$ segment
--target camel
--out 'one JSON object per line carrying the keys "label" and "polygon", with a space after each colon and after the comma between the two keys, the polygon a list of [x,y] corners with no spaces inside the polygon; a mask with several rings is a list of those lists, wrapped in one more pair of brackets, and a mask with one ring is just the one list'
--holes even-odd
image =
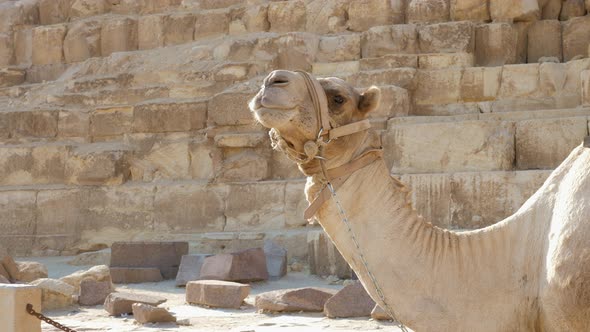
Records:
{"label": "camel", "polygon": [[[573,151],[516,213],[491,226],[476,230],[459,232],[435,227],[416,212],[410,201],[408,188],[391,174],[382,158],[375,158],[347,173],[336,190],[336,198],[329,196],[318,204],[312,212],[330,238],[357,275],[373,299],[406,326],[417,331],[590,331],[590,149],[582,144]],[[381,147],[378,133],[371,129],[360,128],[338,138],[324,137],[325,126],[339,128],[363,121],[379,104],[380,90],[374,86],[359,92],[339,78],[314,78],[305,73],[279,70],[270,73],[264,80],[261,89],[248,105],[256,121],[269,129],[272,146],[286,153],[307,177],[305,192],[307,200],[311,203],[324,192],[330,171],[341,168]],[[328,108],[328,118],[320,119],[322,105]],[[338,178],[330,178],[329,182],[338,182]]]}

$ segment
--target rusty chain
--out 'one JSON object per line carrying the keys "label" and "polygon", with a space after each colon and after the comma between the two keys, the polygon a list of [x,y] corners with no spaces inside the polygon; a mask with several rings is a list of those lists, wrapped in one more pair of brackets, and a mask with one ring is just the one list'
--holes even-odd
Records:
{"label": "rusty chain", "polygon": [[35,311],[32,304],[27,304],[26,307],[26,311],[31,315],[63,331],[68,332],[78,332],[75,330],[67,327],[47,317],[42,314]]}

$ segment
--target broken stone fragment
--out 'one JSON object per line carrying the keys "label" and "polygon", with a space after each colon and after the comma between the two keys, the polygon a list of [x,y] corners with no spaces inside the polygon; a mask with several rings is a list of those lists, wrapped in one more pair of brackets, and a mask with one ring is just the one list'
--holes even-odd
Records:
{"label": "broken stone fragment", "polygon": [[356,281],[346,286],[327,301],[324,307],[324,312],[327,316],[332,318],[335,317],[343,318],[350,317],[361,317],[370,316],[372,310],[375,306],[375,303],[366,291],[360,281]]}
{"label": "broken stone fragment", "polygon": [[151,305],[156,306],[162,303],[166,302],[166,299],[159,297],[140,294],[136,294],[119,292],[115,292],[108,295],[104,303],[104,308],[110,315],[114,316],[118,316],[122,314],[129,314],[133,312],[132,307],[133,303],[142,303]]}
{"label": "broken stone fragment", "polygon": [[266,258],[262,248],[253,248],[229,254],[220,254],[209,257],[205,259],[200,272],[200,279],[208,279],[232,281],[246,282],[255,281],[268,280],[268,273],[266,263]]}
{"label": "broken stone fragment", "polygon": [[260,294],[255,298],[255,305],[257,309],[275,312],[291,312],[295,311],[314,312],[320,312],[324,310],[324,306],[327,300],[333,296],[336,292],[336,290],[311,287],[305,287],[307,288],[289,289],[272,291]]}
{"label": "broken stone fragment", "polygon": [[134,318],[137,322],[143,324],[147,323],[170,322],[175,322],[176,319],[167,309],[147,304],[141,303],[134,303],[132,306],[132,310]]}
{"label": "broken stone fragment", "polygon": [[186,284],[186,300],[188,303],[212,306],[212,307],[227,308],[240,308],[243,301],[248,295],[250,291],[250,286],[248,285],[232,282],[216,280],[202,280],[198,281],[191,281]]}
{"label": "broken stone fragment", "polygon": [[75,288],[68,284],[60,280],[47,278],[42,278],[29,283],[42,289],[42,306],[43,310],[54,310],[69,307],[75,304]]}
{"label": "broken stone fragment", "polygon": [[181,261],[178,273],[176,277],[176,286],[182,287],[186,285],[190,281],[199,280],[201,267],[206,257],[211,255],[195,254],[193,255],[183,255]]}
{"label": "broken stone fragment", "polygon": [[100,281],[95,280],[91,278],[87,278],[81,281],[80,288],[80,293],[78,301],[80,305],[89,306],[99,305],[104,303],[106,298],[109,294],[113,292],[112,285],[110,280]]}

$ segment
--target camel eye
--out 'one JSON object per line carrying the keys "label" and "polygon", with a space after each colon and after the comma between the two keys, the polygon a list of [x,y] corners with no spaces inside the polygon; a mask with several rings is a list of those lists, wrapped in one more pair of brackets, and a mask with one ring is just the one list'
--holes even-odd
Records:
{"label": "camel eye", "polygon": [[339,95],[333,97],[333,101],[338,104],[340,104],[344,103],[345,100],[344,97],[343,97]]}

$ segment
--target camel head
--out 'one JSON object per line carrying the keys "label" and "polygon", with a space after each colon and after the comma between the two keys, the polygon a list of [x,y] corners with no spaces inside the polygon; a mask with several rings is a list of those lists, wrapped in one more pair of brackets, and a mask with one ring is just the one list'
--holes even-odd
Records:
{"label": "camel head", "polygon": [[[274,145],[274,141],[278,136],[292,149],[303,155],[306,142],[315,141],[318,135],[319,127],[319,119],[302,73],[283,70],[275,70],[266,77],[260,90],[254,98],[250,101],[249,106],[256,120],[264,126],[271,129],[270,135]],[[365,119],[369,113],[378,107],[380,96],[380,90],[376,87],[372,87],[360,92],[344,81],[338,78],[331,77],[317,79],[326,96],[330,123],[332,127],[337,127]],[[338,139],[341,144],[331,144],[332,148],[326,151],[331,154],[341,154],[345,151],[338,151],[337,145],[343,147],[348,139]]]}

